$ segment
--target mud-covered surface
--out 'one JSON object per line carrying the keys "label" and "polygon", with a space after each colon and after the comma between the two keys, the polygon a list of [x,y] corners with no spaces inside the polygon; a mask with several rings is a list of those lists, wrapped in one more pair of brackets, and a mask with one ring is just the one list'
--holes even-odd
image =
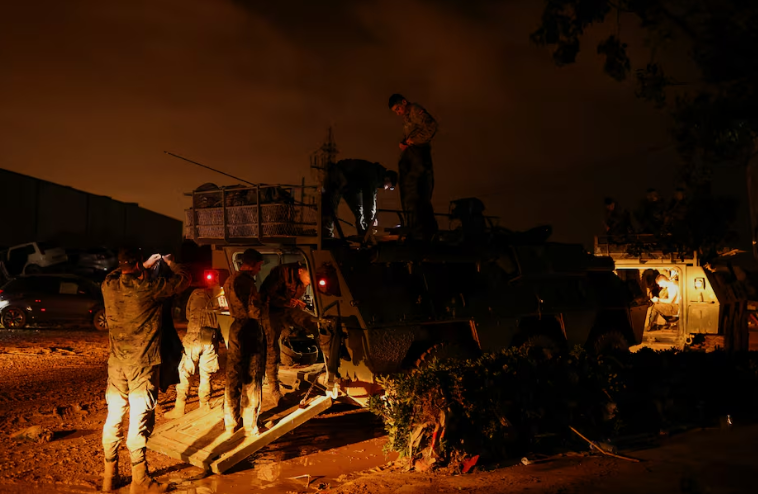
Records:
{"label": "mud-covered surface", "polygon": [[[45,492],[91,492],[100,486],[102,471],[101,431],[106,417],[105,389],[107,375],[108,333],[70,329],[49,329],[9,331],[0,329],[0,492],[29,492],[37,488]],[[281,484],[293,488],[307,480],[286,478],[301,475],[299,467],[306,467],[316,460],[302,460],[310,455],[323,454],[325,463],[347,466],[350,472],[370,468],[388,462],[381,451],[384,443],[382,427],[378,418],[364,410],[337,405],[236,466],[224,478],[228,486],[237,484],[267,486]],[[177,483],[180,491],[187,486],[185,480],[201,473],[200,469],[148,450],[148,464],[156,476]],[[162,412],[172,410],[175,395],[172,389],[159,395],[156,426],[166,421]],[[223,368],[226,352],[221,348],[221,369],[214,382],[213,399],[223,396]],[[123,444],[120,451],[120,473],[129,480],[128,452]],[[193,386],[187,411],[197,408],[196,390]],[[221,477],[198,482],[200,493]],[[25,438],[13,438],[17,433],[32,428]],[[341,468],[332,468],[334,478],[346,472]],[[334,453],[344,448],[353,452]]]}
{"label": "mud-covered surface", "polygon": [[[234,467],[225,474],[191,482],[186,481],[201,470],[148,450],[148,460],[152,471],[163,480],[176,483],[176,492],[191,494],[264,492],[275,494],[318,492],[373,494],[470,492],[490,494],[500,492],[568,494],[586,492],[623,494],[641,492],[695,492],[728,493],[753,492],[753,471],[758,462],[758,426],[736,425],[731,429],[690,432],[667,440],[656,448],[627,453],[643,460],[639,463],[588,456],[562,456],[527,466],[481,467],[472,474],[453,476],[440,473],[409,473],[382,452],[385,441],[378,418],[363,410],[337,405]],[[102,470],[101,429],[106,416],[105,393],[108,334],[72,329],[0,331],[0,492],[26,493],[35,491],[48,493],[93,492],[99,484]],[[172,409],[174,393],[160,394],[157,424],[164,423],[163,412]],[[128,479],[128,453],[121,447],[121,473]],[[27,435],[43,439],[13,439],[15,433],[35,426]],[[222,371],[214,385],[214,398],[222,396]],[[197,406],[194,387],[188,410]],[[226,359],[222,348],[221,365]]]}

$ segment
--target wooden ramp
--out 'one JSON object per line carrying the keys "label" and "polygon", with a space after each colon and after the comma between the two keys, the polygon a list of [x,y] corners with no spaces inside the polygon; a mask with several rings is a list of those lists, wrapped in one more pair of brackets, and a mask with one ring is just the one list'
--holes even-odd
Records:
{"label": "wooden ramp", "polygon": [[[283,403],[290,403],[288,408],[280,407],[276,409],[266,406],[268,400],[264,399],[264,410],[259,420],[259,425],[270,424],[270,428],[254,436],[245,436],[243,429],[230,436],[224,434],[223,415],[223,397],[213,400],[209,411],[196,409],[179,418],[156,427],[148,441],[147,447],[152,450],[180,460],[214,473],[222,473],[264,447],[330,407],[336,397],[336,393],[314,395],[313,390],[304,404],[293,404],[305,395],[305,389],[286,394]],[[322,365],[302,370],[295,375],[294,385],[315,380],[323,367]]]}

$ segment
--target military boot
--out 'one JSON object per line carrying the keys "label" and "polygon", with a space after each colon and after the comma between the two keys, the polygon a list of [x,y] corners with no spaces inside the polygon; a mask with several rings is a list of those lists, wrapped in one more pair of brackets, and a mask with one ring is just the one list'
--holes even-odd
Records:
{"label": "military boot", "polygon": [[181,418],[185,413],[186,399],[178,396],[176,400],[175,405],[173,410],[164,414],[164,416],[170,419],[174,419]]}
{"label": "military boot", "polygon": [[117,487],[118,481],[118,458],[111,461],[105,460],[104,465],[104,472],[103,477],[102,492],[111,492]]}
{"label": "military boot", "polygon": [[132,481],[130,487],[130,494],[143,494],[163,493],[169,490],[169,484],[164,484],[157,481],[150,476],[148,472],[147,461],[143,461],[132,465]]}

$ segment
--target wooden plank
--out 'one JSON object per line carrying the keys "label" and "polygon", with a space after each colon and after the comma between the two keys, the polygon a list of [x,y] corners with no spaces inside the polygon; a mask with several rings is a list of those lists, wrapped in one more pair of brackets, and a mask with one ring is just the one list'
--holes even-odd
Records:
{"label": "wooden plank", "polygon": [[194,449],[172,439],[164,436],[152,437],[148,440],[148,448],[152,450],[173,458],[189,463],[200,468],[206,469],[210,468],[208,462],[196,457]]}
{"label": "wooden plank", "polygon": [[309,403],[306,408],[297,410],[270,429],[256,436],[246,437],[244,441],[235,448],[225,453],[209,465],[213,473],[222,473],[259,450],[302,424],[332,406],[333,400],[328,396],[319,396]]}

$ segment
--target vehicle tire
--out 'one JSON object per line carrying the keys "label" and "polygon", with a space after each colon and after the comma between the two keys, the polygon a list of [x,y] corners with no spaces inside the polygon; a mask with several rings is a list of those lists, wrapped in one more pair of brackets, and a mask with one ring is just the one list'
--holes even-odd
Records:
{"label": "vehicle tire", "polygon": [[0,315],[0,319],[4,328],[7,329],[21,329],[25,328],[28,322],[28,317],[25,311],[21,308],[12,306],[4,309]]}
{"label": "vehicle tire", "polygon": [[42,272],[42,268],[38,265],[34,264],[31,264],[26,266],[23,270],[24,275],[25,274],[38,274]]}
{"label": "vehicle tire", "polygon": [[595,355],[599,355],[620,352],[628,352],[629,348],[629,343],[621,331],[615,330],[607,331],[595,337],[591,344],[590,348]]}
{"label": "vehicle tire", "polygon": [[476,358],[480,355],[470,348],[455,343],[443,342],[436,344],[425,350],[417,360],[415,364],[415,368],[426,368],[433,360],[444,361],[450,359],[466,360]]}
{"label": "vehicle tire", "polygon": [[94,312],[92,320],[92,324],[95,330],[100,331],[108,331],[108,327],[107,320],[105,314],[105,309],[101,308]]}

